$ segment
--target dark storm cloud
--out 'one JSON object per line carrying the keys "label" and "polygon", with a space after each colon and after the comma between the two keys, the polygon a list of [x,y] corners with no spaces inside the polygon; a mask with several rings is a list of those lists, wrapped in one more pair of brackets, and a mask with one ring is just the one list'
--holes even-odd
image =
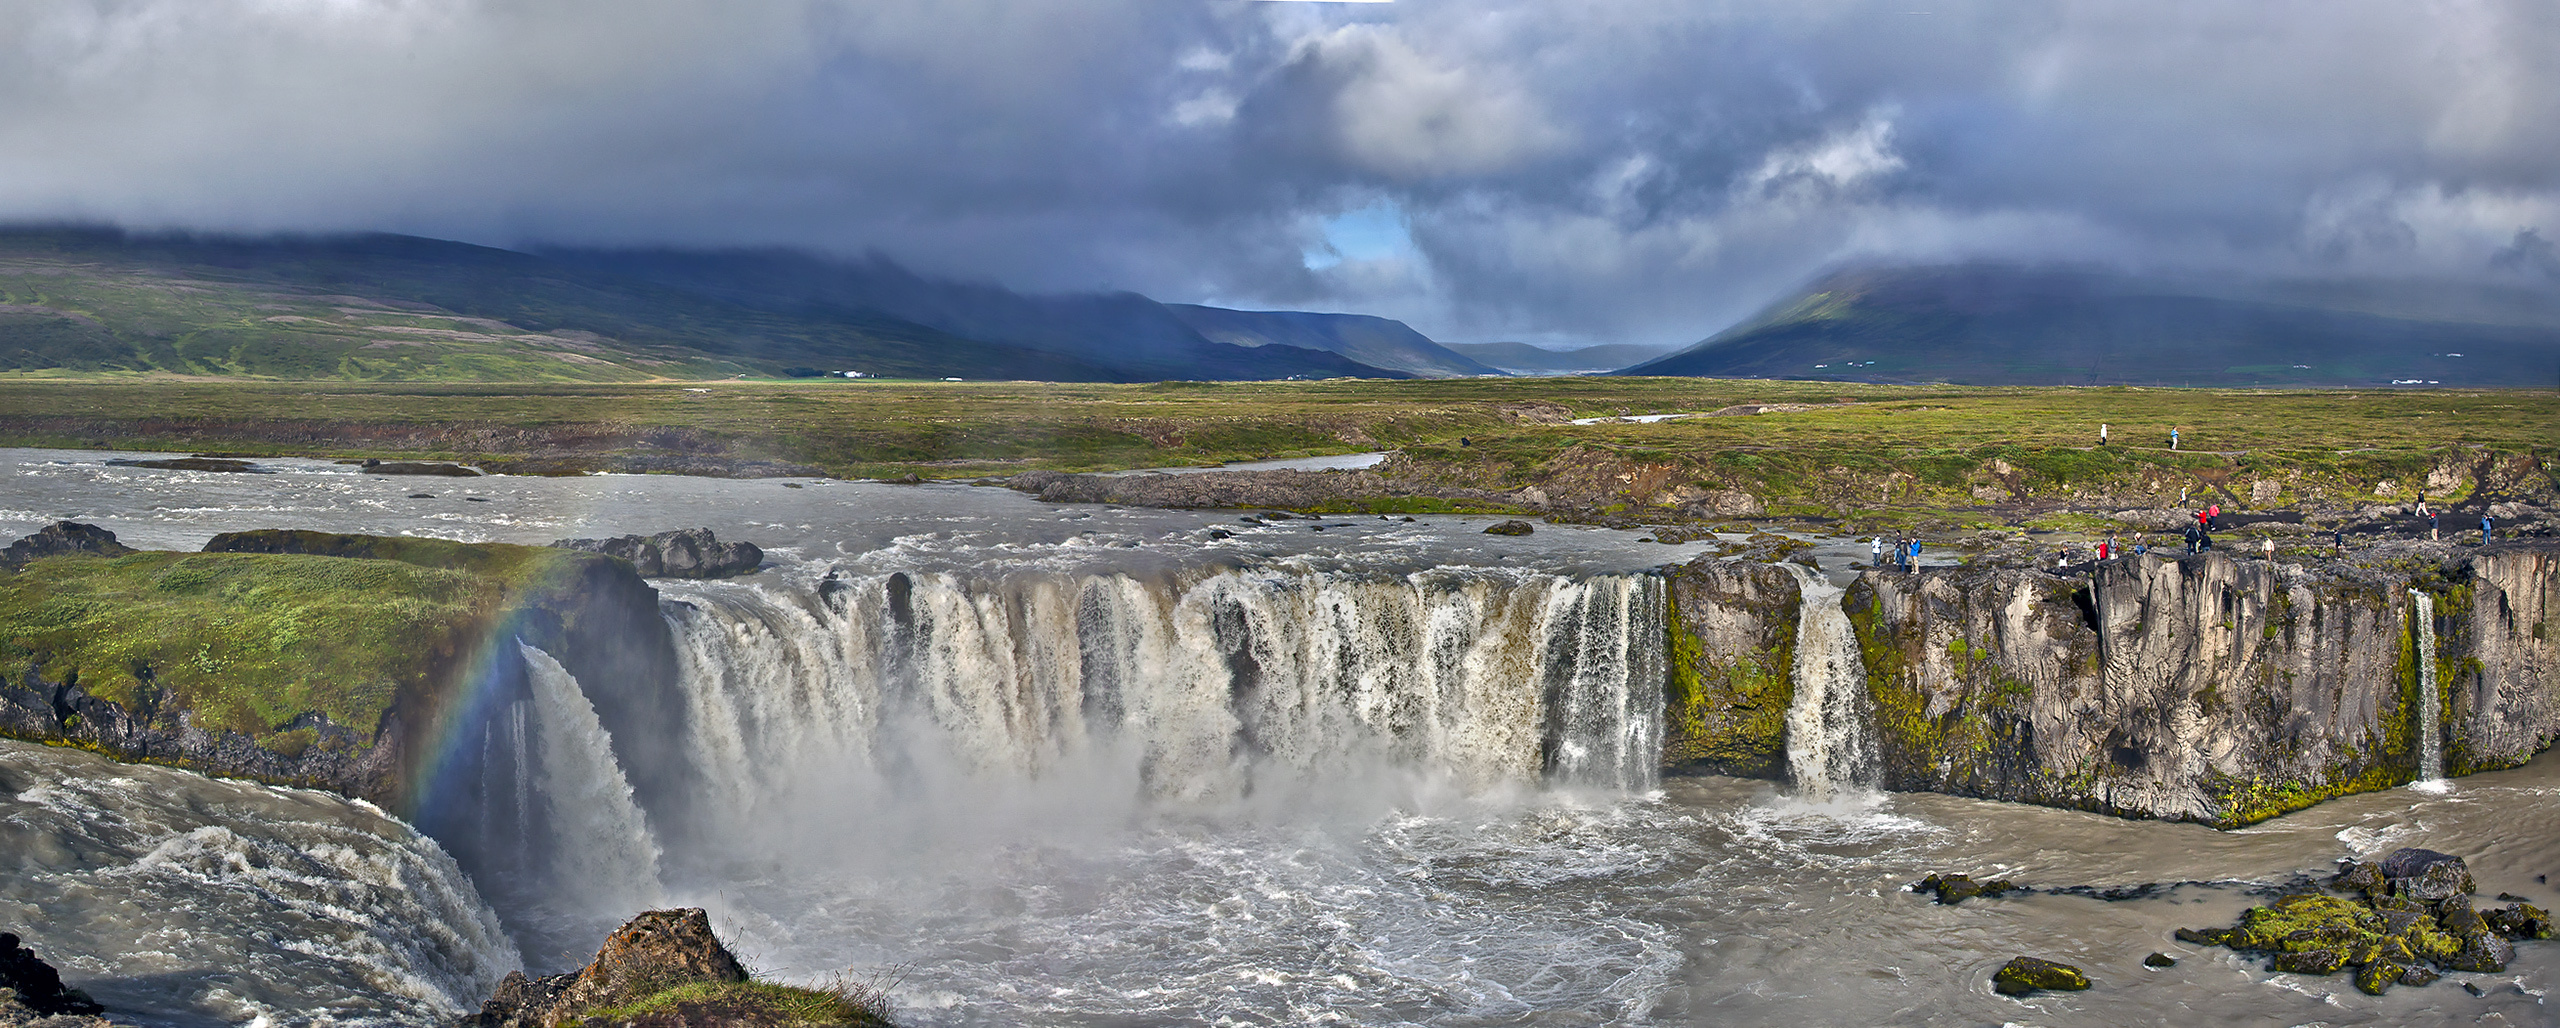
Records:
{"label": "dark storm cloud", "polygon": [[[1171,300],[1363,310],[1404,317],[1441,338],[1694,340],[1824,266],[1848,259],[2045,257],[2174,270],[2541,276],[2560,206],[2560,10],[2547,3],[2020,3],[1430,2],[1360,5],[1191,0],[776,0],[714,4],[385,0],[94,0],[29,6],[0,22],[0,218],[71,218],[218,229],[385,229],[493,242],[792,244],[850,253],[876,249],[929,270],[1036,288],[1132,288]],[[1336,215],[1402,216],[1412,244],[1307,263]]]}

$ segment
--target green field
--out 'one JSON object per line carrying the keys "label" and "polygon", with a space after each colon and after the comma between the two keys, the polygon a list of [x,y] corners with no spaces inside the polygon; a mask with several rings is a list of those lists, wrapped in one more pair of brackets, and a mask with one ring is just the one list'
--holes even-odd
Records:
{"label": "green field", "polygon": [[[970,478],[1036,469],[1090,471],[1397,449],[1401,475],[1443,485],[1507,490],[1599,460],[1659,467],[1661,474],[1754,493],[1780,514],[1901,503],[1940,507],[1985,503],[1984,489],[2061,499],[2171,474],[2222,487],[2251,476],[2285,475],[2284,497],[2415,495],[2430,468],[2491,458],[2543,464],[2560,445],[2560,394],[2547,391],[2265,391],[2047,387],[1977,388],[1654,378],[1107,384],[779,381],[461,384],[288,383],[0,376],[0,445],[211,451],[260,455],[423,457],[494,463],[523,458],[570,470],[627,455],[800,462],[842,477]],[[1639,423],[1559,424],[1570,417],[1713,412],[1741,405],[1806,404],[1806,409]],[[2110,424],[2112,446],[2096,446],[2100,423]],[[2180,452],[2166,449],[2172,426],[2181,430]]]}

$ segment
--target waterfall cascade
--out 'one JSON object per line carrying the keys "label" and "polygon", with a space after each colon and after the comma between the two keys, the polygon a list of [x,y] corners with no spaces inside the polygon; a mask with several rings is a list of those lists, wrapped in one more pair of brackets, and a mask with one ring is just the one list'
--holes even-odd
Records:
{"label": "waterfall cascade", "polygon": [[683,587],[664,603],[679,650],[693,759],[709,780],[700,810],[753,819],[761,804],[822,777],[830,788],[920,789],[1081,774],[1098,788],[1125,789],[1160,800],[1220,803],[1293,788],[1338,791],[1380,773],[1417,774],[1470,786],[1538,782],[1617,789],[1649,788],[1657,779],[1664,638],[1662,582],[1648,575],[1588,577],[1440,569],[1403,577],[1227,570],[1180,578],[1025,573],[996,579],[904,573],[822,583],[814,590],[727,583]]}
{"label": "waterfall cascade", "polygon": [[2436,663],[2436,643],[2432,594],[2412,589],[2413,625],[2416,637],[2414,650],[2419,686],[2418,707],[2419,764],[2417,778],[2419,784],[2440,786],[2444,778],[2440,721],[2441,696]]}
{"label": "waterfall cascade", "polygon": [[535,789],[543,803],[552,884],[577,893],[594,909],[645,908],[659,900],[658,848],[593,706],[569,671],[543,650],[518,642],[532,694],[535,747]]}
{"label": "waterfall cascade", "polygon": [[1794,563],[1780,563],[1797,578],[1802,593],[1794,664],[1794,695],[1787,717],[1786,739],[1790,771],[1801,795],[1819,801],[1844,789],[1873,787],[1877,783],[1880,762],[1866,729],[1869,717],[1864,665],[1852,627],[1840,604],[1843,589],[1826,581],[1818,572]]}

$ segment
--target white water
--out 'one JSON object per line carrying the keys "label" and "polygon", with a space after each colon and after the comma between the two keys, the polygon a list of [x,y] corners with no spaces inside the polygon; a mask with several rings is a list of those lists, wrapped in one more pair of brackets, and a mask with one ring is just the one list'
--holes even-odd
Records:
{"label": "white water", "polygon": [[752,821],[806,789],[983,798],[989,785],[1069,788],[1085,803],[1117,808],[1135,801],[1199,805],[1377,802],[1399,795],[1543,784],[1634,791],[1654,785],[1659,741],[1662,591],[1658,578],[1437,571],[1399,577],[1222,569],[1184,578],[1028,574],[987,581],[943,574],[876,576],[826,583],[822,589],[713,583],[672,588],[666,610],[678,645],[693,760],[706,776],[704,811]]}
{"label": "white water", "polygon": [[2433,598],[2431,594],[2413,589],[2411,593],[2416,640],[2415,653],[2419,683],[2418,705],[2419,769],[2415,787],[2432,791],[2445,791],[2448,787],[2444,777],[2440,721],[2441,698],[2436,661],[2436,642],[2433,618]]}
{"label": "white water", "polygon": [[1791,776],[1801,797],[1818,803],[1850,790],[1872,789],[1877,783],[1880,763],[1867,731],[1869,717],[1865,670],[1851,624],[1839,603],[1844,590],[1814,571],[1794,563],[1780,563],[1798,579],[1801,594],[1794,666],[1794,693],[1787,717],[1787,749]]}
{"label": "white water", "polygon": [[71,984],[91,991],[119,1021],[159,1025],[384,1026],[436,1023],[474,1008],[521,959],[471,881],[438,844],[367,804],[324,793],[209,778],[167,768],[116,764],[82,751],[0,740],[0,929],[18,933]]}
{"label": "white water", "polygon": [[559,662],[538,648],[518,642],[533,696],[536,748],[535,791],[541,799],[552,887],[566,892],[577,905],[592,910],[638,910],[656,905],[663,899],[658,877],[659,848],[611,747],[611,741],[579,683]]}

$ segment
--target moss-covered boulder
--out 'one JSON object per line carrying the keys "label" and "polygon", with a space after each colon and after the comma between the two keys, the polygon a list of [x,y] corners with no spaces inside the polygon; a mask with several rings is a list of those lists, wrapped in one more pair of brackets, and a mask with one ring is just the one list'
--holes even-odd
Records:
{"label": "moss-covered boulder", "polygon": [[2034,957],[2018,956],[1993,973],[1993,983],[1995,990],[2005,995],[2022,996],[2038,991],[2076,991],[2090,989],[2092,982],[2082,970],[2074,966]]}
{"label": "moss-covered boulder", "polygon": [[646,911],[609,935],[593,961],[576,972],[536,979],[512,972],[478,1013],[459,1019],[455,1028],[546,1028],[566,1024],[603,1028],[858,1028],[889,1025],[878,993],[855,985],[813,989],[754,980],[713,931],[702,908]]}
{"label": "moss-covered boulder", "polygon": [[[2305,892],[2283,896],[2270,904],[2245,910],[2237,926],[2227,929],[2180,929],[2176,936],[2185,941],[2268,955],[2272,971],[2325,976],[2353,966],[2357,988],[2377,995],[2395,985],[2424,985],[2438,978],[2435,970],[2497,972],[2514,959],[2513,939],[2549,938],[2549,918],[2541,909],[2520,901],[2486,913],[2474,909],[2467,894],[2474,886],[2461,858],[2428,850],[2404,848],[2376,863],[2349,862],[2329,883],[2345,895]],[[2421,897],[2452,891],[2432,901]]]}
{"label": "moss-covered boulder", "polygon": [[1937,903],[1943,905],[1954,905],[1975,897],[1997,897],[2022,888],[2005,879],[1974,880],[1969,875],[1949,873],[1933,873],[1908,887],[1910,891],[1932,893]]}

